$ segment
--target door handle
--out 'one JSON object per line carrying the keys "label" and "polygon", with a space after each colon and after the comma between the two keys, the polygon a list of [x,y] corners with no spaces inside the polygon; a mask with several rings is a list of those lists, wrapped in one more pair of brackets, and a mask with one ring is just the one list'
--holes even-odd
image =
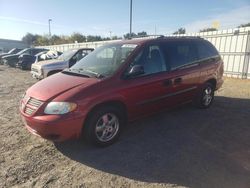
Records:
{"label": "door handle", "polygon": [[174,84],[180,84],[182,82],[182,78],[178,78],[174,79]]}
{"label": "door handle", "polygon": [[172,84],[172,80],[168,79],[170,80],[167,80],[163,81],[163,85],[167,87],[167,86],[171,86]]}

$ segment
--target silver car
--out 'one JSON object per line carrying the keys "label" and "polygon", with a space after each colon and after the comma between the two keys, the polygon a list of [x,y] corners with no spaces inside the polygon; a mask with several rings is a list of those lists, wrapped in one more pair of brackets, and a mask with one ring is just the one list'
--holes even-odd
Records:
{"label": "silver car", "polygon": [[63,69],[68,68],[69,68],[88,54],[94,50],[93,48],[83,48],[79,49],[72,49],[68,51],[65,52],[56,59],[49,60],[36,62],[37,63],[32,64],[31,71],[32,77],[36,78],[37,79],[42,79],[51,75],[62,71]]}

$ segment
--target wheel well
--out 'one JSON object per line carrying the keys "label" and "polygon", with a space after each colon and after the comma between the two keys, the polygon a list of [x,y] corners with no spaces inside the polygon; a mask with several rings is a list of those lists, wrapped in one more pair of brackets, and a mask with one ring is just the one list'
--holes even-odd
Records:
{"label": "wheel well", "polygon": [[216,87],[216,83],[217,85],[216,79],[210,79],[205,82],[212,84],[214,87],[215,89]]}
{"label": "wheel well", "polygon": [[127,122],[127,116],[128,118],[127,112],[127,108],[124,103],[123,103],[119,101],[109,101],[105,102],[98,104],[92,108],[88,114],[87,113],[87,117],[85,121],[86,122],[87,122],[89,118],[97,109],[102,107],[105,106],[114,106],[120,110],[121,110],[121,112],[125,115],[125,119]]}

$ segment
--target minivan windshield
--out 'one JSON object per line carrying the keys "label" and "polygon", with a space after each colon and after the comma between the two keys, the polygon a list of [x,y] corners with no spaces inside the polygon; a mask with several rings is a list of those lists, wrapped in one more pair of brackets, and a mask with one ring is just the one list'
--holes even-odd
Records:
{"label": "minivan windshield", "polygon": [[60,60],[64,60],[67,61],[77,52],[76,48],[75,50],[69,50],[65,52],[57,58]]}
{"label": "minivan windshield", "polygon": [[82,73],[82,74],[87,73],[92,74],[97,76],[98,75],[102,77],[112,76],[114,72],[124,63],[127,58],[131,53],[137,46],[136,44],[109,44],[98,48],[84,58],[82,59],[69,69],[72,71]]}

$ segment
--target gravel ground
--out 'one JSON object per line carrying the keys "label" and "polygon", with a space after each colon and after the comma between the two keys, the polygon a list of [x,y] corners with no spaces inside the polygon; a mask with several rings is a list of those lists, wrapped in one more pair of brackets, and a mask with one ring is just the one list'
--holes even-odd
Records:
{"label": "gravel ground", "polygon": [[115,144],[106,148],[96,148],[79,141],[71,141],[59,144],[55,144],[32,135],[24,128],[18,112],[18,104],[21,96],[28,87],[35,83],[28,72],[6,67],[0,65],[0,154],[0,187],[96,187],[160,187],[229,188],[250,188],[250,80],[241,80],[225,78],[225,82],[222,89],[217,92],[214,103],[211,108],[204,110],[197,109],[189,105],[137,121],[129,124],[119,141]]}

